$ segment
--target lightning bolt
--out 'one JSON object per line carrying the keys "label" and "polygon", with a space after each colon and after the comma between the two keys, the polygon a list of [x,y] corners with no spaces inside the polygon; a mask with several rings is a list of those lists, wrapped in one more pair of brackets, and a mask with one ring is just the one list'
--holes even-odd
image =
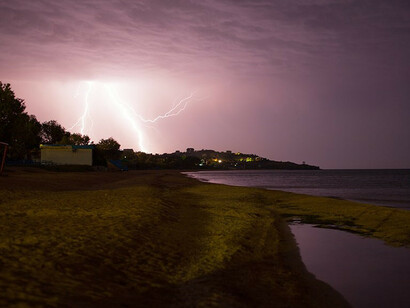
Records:
{"label": "lightning bolt", "polygon": [[[147,124],[152,124],[163,119],[177,116],[186,109],[190,101],[194,99],[195,92],[190,93],[192,94],[175,101],[178,103],[174,102],[173,107],[165,113],[157,116],[151,119],[147,119],[140,114],[130,105],[121,99],[119,95],[113,86],[108,84],[103,84],[103,87],[110,99],[110,103],[114,105],[124,119],[127,121],[137,137],[137,143],[140,151],[147,152],[147,148],[144,143],[145,139],[141,126],[142,125],[147,126]],[[85,134],[87,131],[86,127],[87,123],[87,119],[93,121],[89,115],[90,104],[89,99],[94,87],[94,82],[86,82],[87,86],[84,97],[84,109],[83,113],[76,123],[70,128],[72,129],[79,126],[81,134]]]}
{"label": "lightning bolt", "polygon": [[[88,119],[92,120],[89,116],[89,97],[91,92],[94,85],[94,82],[89,81],[84,83],[88,86],[85,92],[84,101],[84,109],[83,113],[79,119],[77,121],[70,129],[70,130],[80,125],[80,132],[83,136],[86,130],[86,120]],[[75,97],[78,97],[80,94],[80,85],[77,89],[77,93]]]}
{"label": "lightning bolt", "polygon": [[187,106],[189,102],[194,96],[195,92],[193,92],[188,96],[179,100],[177,104],[164,114],[156,117],[152,119],[147,119],[142,116],[136,112],[133,108],[126,103],[122,101],[117,93],[111,86],[105,85],[106,88],[111,98],[120,105],[125,107],[129,112],[134,114],[141,122],[146,123],[154,123],[162,119],[179,115],[183,111],[184,111]]}

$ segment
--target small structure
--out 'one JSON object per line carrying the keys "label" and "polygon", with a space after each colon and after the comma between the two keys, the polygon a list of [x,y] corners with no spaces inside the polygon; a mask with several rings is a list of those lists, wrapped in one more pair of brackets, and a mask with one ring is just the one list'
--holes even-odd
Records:
{"label": "small structure", "polygon": [[40,145],[41,155],[41,164],[67,165],[86,165],[91,166],[93,162],[93,145]]}
{"label": "small structure", "polygon": [[123,164],[121,160],[108,160],[107,162],[107,166],[108,170],[113,171],[119,171],[117,170],[124,171],[128,171],[128,167],[127,166]]}

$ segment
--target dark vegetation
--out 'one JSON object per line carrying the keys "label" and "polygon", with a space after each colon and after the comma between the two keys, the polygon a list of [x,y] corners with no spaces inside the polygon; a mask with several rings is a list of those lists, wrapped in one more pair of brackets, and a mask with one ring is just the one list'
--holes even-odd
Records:
{"label": "dark vegetation", "polygon": [[220,152],[212,150],[195,150],[189,147],[185,152],[177,151],[170,154],[149,154],[141,152],[135,152],[131,149],[121,151],[121,161],[130,169],[219,169],[229,170],[242,169],[288,169],[286,170],[299,169],[312,170],[319,169],[319,167],[303,164],[298,164],[290,162],[284,162],[274,161],[258,156],[254,154],[234,153],[230,151]]}
{"label": "dark vegetation", "polygon": [[120,151],[120,144],[112,138],[102,139],[96,144],[87,136],[76,133],[71,133],[56,121],[51,120],[40,123],[34,115],[30,115],[25,111],[26,107],[24,100],[16,97],[9,84],[0,83],[0,141],[9,144],[7,159],[9,164],[24,162],[26,164],[35,160],[39,161],[40,153],[40,144],[85,145],[94,145],[93,160],[95,166],[107,166],[107,160],[119,160],[127,169],[304,169],[311,170],[320,168],[312,165],[273,161],[253,154],[233,153],[231,151],[219,152],[212,150],[196,150],[189,148],[184,152],[177,151],[170,154],[149,154],[142,152],[135,152],[131,149]]}

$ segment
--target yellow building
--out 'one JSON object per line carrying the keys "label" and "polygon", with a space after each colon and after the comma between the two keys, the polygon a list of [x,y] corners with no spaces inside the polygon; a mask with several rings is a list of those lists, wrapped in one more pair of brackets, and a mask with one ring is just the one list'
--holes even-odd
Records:
{"label": "yellow building", "polygon": [[67,165],[85,165],[92,166],[92,154],[94,146],[90,145],[40,145],[41,155],[41,163],[44,164]]}

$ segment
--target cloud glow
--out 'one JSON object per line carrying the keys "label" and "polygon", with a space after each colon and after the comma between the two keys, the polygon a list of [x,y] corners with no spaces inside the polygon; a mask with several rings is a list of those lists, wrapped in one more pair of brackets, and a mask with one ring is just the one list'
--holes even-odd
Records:
{"label": "cloud glow", "polygon": [[[402,143],[410,138],[409,117],[410,111],[408,83],[410,73],[410,11],[409,0],[290,0],[284,1],[254,0],[230,0],[176,1],[154,0],[124,1],[116,0],[60,1],[0,0],[0,80],[11,84],[17,95],[27,101],[27,111],[37,116],[40,121],[56,120],[66,127],[88,135],[95,141],[112,136],[124,147],[162,153],[190,147],[247,152],[278,160],[303,161],[326,168],[409,167],[410,143]],[[212,98],[197,103],[202,94]]]}

